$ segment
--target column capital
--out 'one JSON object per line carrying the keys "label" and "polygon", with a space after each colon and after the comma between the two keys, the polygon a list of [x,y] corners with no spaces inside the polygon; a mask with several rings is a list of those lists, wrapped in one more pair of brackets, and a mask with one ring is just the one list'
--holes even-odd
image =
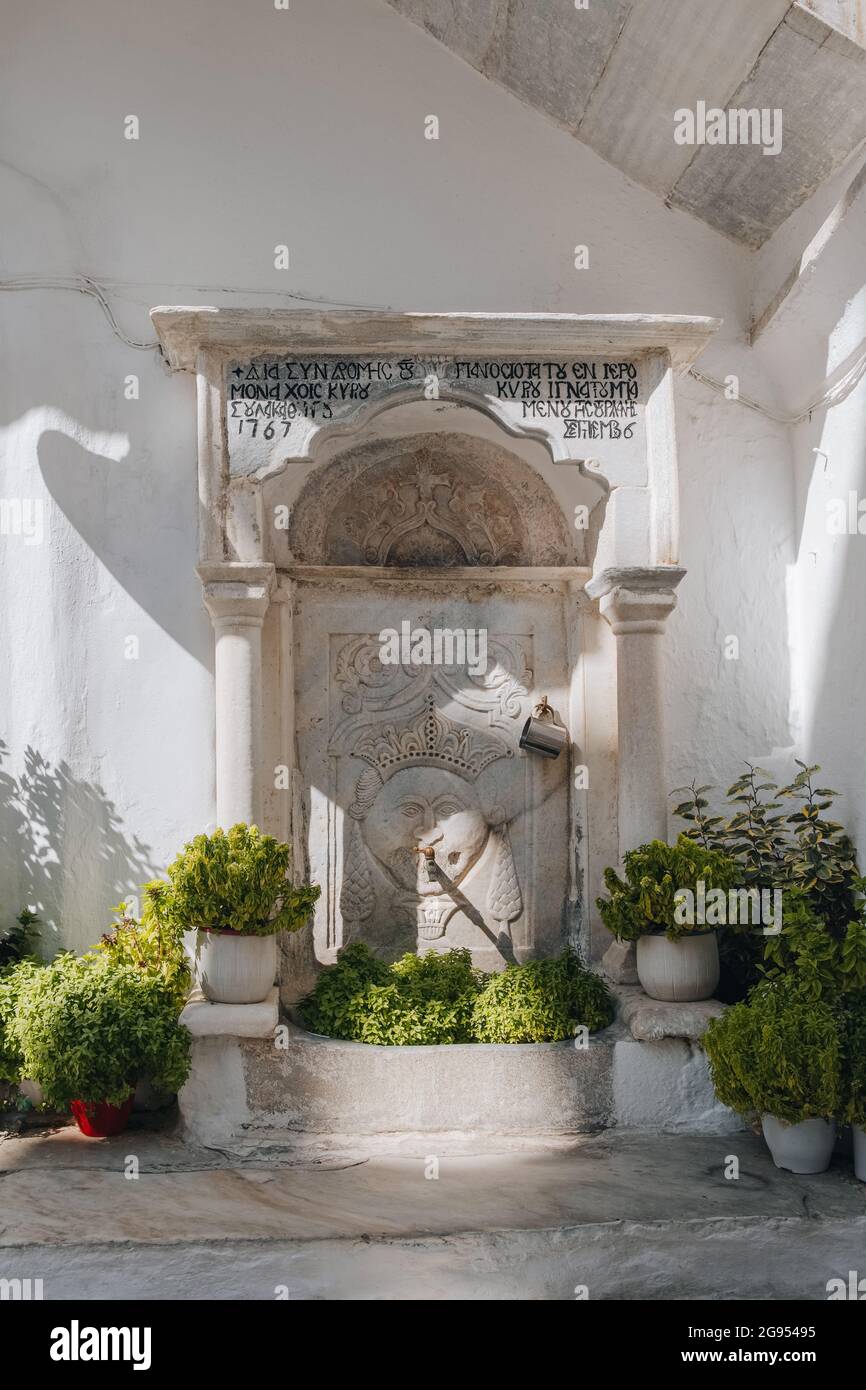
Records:
{"label": "column capital", "polygon": [[599,609],[616,635],[634,633],[662,633],[667,618],[676,605],[676,588],[686,573],[685,569],[675,566],[615,567],[603,570],[586,584],[585,591],[591,600],[599,600]]}
{"label": "column capital", "polygon": [[196,569],[202,582],[204,603],[214,625],[231,624],[254,626],[261,626],[269,604],[271,593],[275,583],[275,565],[268,563],[251,563],[232,561],[202,563]]}

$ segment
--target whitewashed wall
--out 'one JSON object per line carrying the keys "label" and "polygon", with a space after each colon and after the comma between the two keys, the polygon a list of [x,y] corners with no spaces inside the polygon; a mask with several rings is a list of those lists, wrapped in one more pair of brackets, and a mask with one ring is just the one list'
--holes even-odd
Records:
{"label": "whitewashed wall", "polygon": [[[0,116],[5,142],[0,188],[4,208],[3,277],[88,275],[108,286],[119,324],[133,340],[153,337],[145,310],[154,303],[281,304],[289,291],[339,304],[396,308],[697,313],[723,316],[725,328],[700,365],[716,377],[738,372],[753,395],[775,397],[775,362],[744,347],[755,258],[684,214],[672,213],[586,149],[460,62],[378,0],[292,0],[289,12],[219,0],[94,0],[75,8],[33,0],[10,15]],[[42,545],[3,536],[0,831],[0,909],[4,923],[26,902],[41,907],[67,944],[83,948],[100,934],[112,904],[165,864],[184,838],[213,821],[211,635],[194,572],[196,499],[194,383],[167,374],[156,355],[118,342],[95,300],[48,288],[2,296],[4,496],[43,501],[47,534]],[[670,778],[733,776],[739,759],[789,745],[792,635],[786,577],[799,560],[802,500],[794,497],[789,431],[691,381],[679,391],[683,559],[689,570],[669,633]],[[812,681],[809,740],[839,743],[826,729],[819,683]],[[291,270],[274,270],[274,246],[290,246]],[[740,661],[722,656],[727,634],[740,638]],[[574,247],[588,245],[590,269],[574,270]],[[440,117],[440,140],[423,139],[428,114]],[[124,117],[140,119],[140,140],[124,140]],[[140,378],[140,400],[123,398],[129,373]],[[833,678],[832,700],[844,700],[845,678]],[[140,641],[138,658],[127,660],[127,638]]]}
{"label": "whitewashed wall", "polygon": [[[795,474],[794,517],[795,551],[789,578],[790,638],[792,673],[792,736],[806,759],[822,764],[821,782],[842,792],[836,814],[855,834],[864,857],[866,834],[866,756],[861,731],[866,711],[866,625],[863,614],[866,591],[866,381],[860,380],[837,405],[818,409],[790,430]],[[863,352],[866,339],[866,292],[863,248],[866,243],[866,194],[861,193],[845,212],[833,234],[760,342],[759,352],[774,363],[786,415],[797,415],[821,394],[826,380],[837,384]],[[797,215],[799,224],[780,231],[759,256],[756,289],[765,299],[771,282],[780,283],[793,262],[792,245],[798,237],[800,249],[816,233],[852,182],[859,163],[855,162]],[[839,501],[852,506],[863,533],[835,534],[830,521],[829,505]]]}

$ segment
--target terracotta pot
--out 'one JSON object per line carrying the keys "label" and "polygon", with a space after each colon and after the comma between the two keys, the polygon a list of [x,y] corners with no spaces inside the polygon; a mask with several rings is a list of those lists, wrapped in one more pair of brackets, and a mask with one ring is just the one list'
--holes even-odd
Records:
{"label": "terracotta pot", "polygon": [[828,1167],[832,1156],[836,1135],[836,1121],[817,1118],[811,1118],[795,1124],[791,1124],[767,1114],[762,1117],[762,1130],[775,1165],[779,1168],[801,1174],[823,1173]]}
{"label": "terracotta pot", "polygon": [[213,1002],[236,1004],[258,1003],[265,999],[273,986],[277,968],[277,945],[275,936],[244,936],[231,932],[215,932],[204,930],[199,933],[196,962],[199,981],[204,995]]}
{"label": "terracotta pot", "polygon": [[134,1096],[134,1092],[119,1106],[103,1102],[71,1101],[70,1109],[82,1133],[89,1137],[108,1137],[119,1134],[125,1130],[131,1113]]}
{"label": "terracotta pot", "polygon": [[646,994],[653,999],[675,1002],[693,1002],[711,997],[718,984],[720,971],[716,931],[689,934],[673,942],[663,934],[642,935],[637,941],[636,962],[638,978]]}

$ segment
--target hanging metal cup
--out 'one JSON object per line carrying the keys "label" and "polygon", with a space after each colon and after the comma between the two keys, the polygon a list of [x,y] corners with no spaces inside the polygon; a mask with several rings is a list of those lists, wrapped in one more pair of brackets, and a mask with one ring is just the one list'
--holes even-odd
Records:
{"label": "hanging metal cup", "polygon": [[535,708],[534,715],[526,720],[519,741],[519,748],[537,753],[544,757],[556,759],[567,742],[567,731],[554,723],[555,714],[545,695]]}

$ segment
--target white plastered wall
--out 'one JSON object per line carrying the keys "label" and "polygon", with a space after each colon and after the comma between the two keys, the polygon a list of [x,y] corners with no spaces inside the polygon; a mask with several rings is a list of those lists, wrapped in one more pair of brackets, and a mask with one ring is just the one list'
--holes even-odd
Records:
{"label": "white plastered wall", "polygon": [[[36,0],[11,17],[2,94],[4,239],[3,277],[89,275],[109,285],[115,314],[131,339],[152,338],[145,310],[156,302],[285,305],[288,290],[348,305],[402,308],[718,314],[726,324],[700,364],[715,377],[738,372],[753,394],[774,393],[773,366],[744,345],[754,258],[696,221],[667,209],[576,142],[461,63],[378,0],[294,0],[288,13],[207,0],[137,4],[98,0],[71,10]],[[47,531],[42,545],[2,536],[0,868],[3,925],[27,902],[41,908],[67,944],[81,949],[99,937],[113,903],[166,864],[181,842],[214,820],[212,636],[196,574],[196,417],[193,381],[114,337],[95,299],[47,288],[2,296],[4,498],[42,500]],[[798,549],[787,431],[692,382],[678,385],[682,560],[688,570],[666,637],[670,781],[693,771],[725,779],[742,756],[789,743],[789,615],[780,596]],[[722,666],[721,637],[741,634],[741,662]],[[290,245],[291,270],[274,270],[274,246]],[[422,138],[428,113],[440,115],[440,141]],[[123,140],[124,117],[138,114],[141,139]],[[589,270],[573,268],[577,244],[590,248]],[[139,399],[124,398],[125,377],[139,376]]]}

